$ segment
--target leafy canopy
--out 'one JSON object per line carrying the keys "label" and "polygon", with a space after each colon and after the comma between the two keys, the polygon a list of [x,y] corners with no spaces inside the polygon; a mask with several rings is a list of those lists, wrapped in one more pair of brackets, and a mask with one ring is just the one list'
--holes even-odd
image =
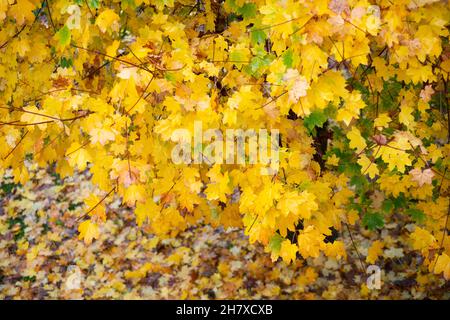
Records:
{"label": "leafy canopy", "polygon": [[[317,257],[320,253],[339,258],[346,256],[343,240],[327,241],[333,230],[342,231],[344,225],[362,224],[375,232],[394,216],[417,224],[411,235],[411,246],[422,253],[429,270],[450,278],[450,239],[446,237],[449,208],[450,151],[449,90],[450,55],[448,26],[450,14],[446,1],[422,0],[376,1],[354,0],[308,1],[236,0],[216,1],[130,0],[126,1],[78,0],[0,0],[0,174],[12,167],[16,183],[25,183],[32,178],[34,167],[53,164],[60,177],[71,176],[75,170],[88,170],[99,190],[85,200],[85,215],[80,217],[79,236],[88,244],[98,238],[107,215],[105,207],[115,194],[121,197],[123,205],[135,209],[137,224],[160,236],[173,236],[190,225],[203,221],[216,225],[243,227],[251,242],[262,242],[275,260],[280,257],[287,262],[303,257]],[[281,135],[280,170],[272,176],[260,176],[260,165],[199,164],[177,165],[170,161],[172,148],[171,133],[182,126],[193,132],[193,122],[202,120],[203,128],[278,129]],[[376,243],[367,260],[374,263],[383,245]]]}

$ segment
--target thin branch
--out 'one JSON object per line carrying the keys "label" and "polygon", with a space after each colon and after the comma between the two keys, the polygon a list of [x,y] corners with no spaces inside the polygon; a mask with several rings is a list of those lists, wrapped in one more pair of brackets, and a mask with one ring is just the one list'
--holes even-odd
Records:
{"label": "thin branch", "polygon": [[90,141],[88,141],[76,149],[70,152],[65,155],[66,157],[69,156],[74,153],[80,150],[89,144]]}
{"label": "thin branch", "polygon": [[85,51],[101,55],[105,57],[107,57],[113,60],[118,61],[122,63],[130,65],[137,68],[148,72],[152,74],[153,74],[153,72],[144,66],[136,64],[132,62],[122,59],[115,57],[99,51],[91,49],[86,48],[72,44],[71,46],[78,49],[85,50]]}
{"label": "thin branch", "polygon": [[23,30],[25,29],[26,25],[27,24],[24,24],[21,29],[17,32],[11,37],[4,42],[0,47],[0,49],[2,49],[13,39],[20,35]]}
{"label": "thin branch", "polygon": [[352,245],[358,257],[362,270],[365,274],[367,274],[366,269],[366,265],[364,261],[362,260],[361,255],[357,247],[353,238],[352,232],[351,231],[347,222],[343,222],[346,226],[347,230],[349,234]]}
{"label": "thin branch", "polygon": [[[0,109],[4,109],[8,110],[19,111],[25,113],[31,114],[46,118],[53,120],[54,121],[44,121],[33,124],[42,124],[51,122],[55,121],[59,121],[63,122],[76,120],[87,116],[95,112],[88,110],[84,110],[88,112],[86,113],[75,117],[69,118],[61,118],[53,116],[27,110],[26,110],[22,108],[16,108],[14,107],[12,108],[0,106]],[[5,125],[6,124],[15,124],[16,121],[8,123],[2,122],[1,124]],[[25,124],[28,125],[32,125],[30,124]]]}
{"label": "thin branch", "polygon": [[77,219],[77,222],[84,218],[85,217],[99,206],[110,194],[116,190],[116,186],[114,186],[100,201],[89,210]]}
{"label": "thin branch", "polygon": [[49,0],[45,0],[46,5],[49,16],[49,19],[51,24],[54,31],[55,32],[56,32],[56,28],[54,23],[53,20],[50,8],[48,1]]}
{"label": "thin branch", "polygon": [[[1,46],[0,44],[0,49],[2,49],[13,39],[20,35],[23,30],[24,30],[27,25],[25,24],[24,24],[21,29],[17,32],[11,37],[5,41]],[[36,14],[35,18],[32,24],[31,24],[29,29],[31,30],[32,27],[37,20],[44,6],[43,7],[43,3]]]}
{"label": "thin branch", "polygon": [[139,103],[149,87],[152,82],[154,78],[153,74],[151,78],[144,89],[142,93],[132,107],[125,111],[125,114],[129,115],[129,112]]}
{"label": "thin branch", "polygon": [[270,100],[270,101],[259,107],[254,109],[255,110],[261,109],[265,107],[273,102],[274,102],[279,99],[279,98],[289,92],[287,91],[285,91],[283,92],[277,96],[276,96]]}
{"label": "thin branch", "polygon": [[28,129],[22,136],[15,146],[11,149],[5,157],[3,157],[3,160],[6,160],[17,148],[27,135],[29,133]]}
{"label": "thin branch", "polygon": [[88,8],[89,11],[93,19],[95,16],[92,11],[87,1],[88,0],[84,0],[84,2]]}

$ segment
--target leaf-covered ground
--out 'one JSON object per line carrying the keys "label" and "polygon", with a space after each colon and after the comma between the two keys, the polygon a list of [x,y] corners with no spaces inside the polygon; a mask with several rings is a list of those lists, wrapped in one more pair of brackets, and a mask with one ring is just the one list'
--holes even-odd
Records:
{"label": "leaf-covered ground", "polygon": [[[221,299],[249,298],[292,299],[449,299],[450,285],[441,277],[430,275],[420,267],[421,257],[406,246],[406,234],[410,226],[397,223],[387,224],[383,230],[378,232],[366,232],[357,226],[338,236],[345,241],[348,254],[347,259],[338,261],[321,257],[316,259],[300,260],[289,266],[281,261],[272,264],[269,254],[260,246],[249,244],[242,231],[237,229],[225,230],[208,226],[193,227],[180,234],[174,239],[160,240],[136,226],[134,214],[125,208],[119,207],[119,200],[109,207],[107,222],[101,227],[101,237],[89,246],[77,238],[77,227],[83,216],[84,210],[81,200],[93,190],[88,177],[82,174],[62,181],[56,176],[42,170],[36,173],[36,178],[24,186],[16,186],[10,177],[3,177],[0,181],[0,194],[2,201],[0,208],[0,299],[176,299],[180,298]],[[381,290],[368,290],[365,284],[365,275],[360,265],[365,264],[368,248],[377,239],[382,239],[388,245],[376,263],[383,269]]]}

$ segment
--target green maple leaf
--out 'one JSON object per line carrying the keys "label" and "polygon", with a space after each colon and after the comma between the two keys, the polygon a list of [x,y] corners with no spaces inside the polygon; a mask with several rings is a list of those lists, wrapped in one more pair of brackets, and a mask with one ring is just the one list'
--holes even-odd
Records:
{"label": "green maple leaf", "polygon": [[70,44],[71,38],[71,33],[69,28],[65,25],[65,26],[58,30],[58,31],[55,35],[60,45],[64,47]]}
{"label": "green maple leaf", "polygon": [[370,230],[381,229],[384,225],[384,219],[382,215],[378,213],[366,213],[363,218],[363,225],[367,227]]}
{"label": "green maple leaf", "polygon": [[292,68],[294,60],[293,53],[292,49],[288,49],[283,53],[282,57],[284,65],[288,68]]}
{"label": "green maple leaf", "polygon": [[425,220],[425,215],[421,210],[414,208],[410,208],[406,210],[406,213],[411,216],[412,219],[416,222],[423,222],[424,218]]}
{"label": "green maple leaf", "polygon": [[327,121],[327,117],[322,111],[316,110],[309,115],[304,119],[304,126],[311,132],[314,128],[315,127],[322,127],[325,122]]}
{"label": "green maple leaf", "polygon": [[238,13],[241,14],[244,19],[247,19],[252,18],[256,16],[257,10],[256,4],[252,3],[247,3],[238,9]]}
{"label": "green maple leaf", "polygon": [[282,243],[284,239],[280,234],[276,233],[275,233],[274,237],[273,235],[269,242],[269,248],[270,248],[272,252],[279,252],[281,248],[281,243]]}
{"label": "green maple leaf", "polygon": [[256,29],[256,30],[251,31],[251,38],[252,44],[259,44],[264,43],[267,37],[266,33],[262,30],[260,30]]}

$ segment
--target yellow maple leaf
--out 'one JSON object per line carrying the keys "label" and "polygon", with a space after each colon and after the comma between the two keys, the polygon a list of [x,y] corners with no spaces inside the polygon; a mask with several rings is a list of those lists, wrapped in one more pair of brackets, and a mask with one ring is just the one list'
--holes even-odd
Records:
{"label": "yellow maple leaf", "polygon": [[298,242],[299,252],[305,259],[309,257],[317,258],[319,256],[321,247],[324,243],[323,244],[324,235],[314,227],[315,226],[310,225],[300,232],[297,239]]}
{"label": "yellow maple leaf", "polygon": [[437,274],[443,273],[444,277],[446,280],[450,280],[450,258],[446,253],[442,253],[444,254],[439,255],[435,264],[434,269],[434,273]]}
{"label": "yellow maple leaf", "polygon": [[326,164],[332,166],[338,166],[339,164],[339,157],[338,157],[334,154],[331,155],[331,156],[327,158]]}
{"label": "yellow maple leaf", "polygon": [[350,225],[354,225],[359,218],[359,214],[358,211],[351,209],[347,214],[347,220]]}
{"label": "yellow maple leaf", "polygon": [[112,31],[118,32],[119,28],[119,16],[111,9],[107,9],[103,11],[102,11],[97,18],[95,23],[104,34],[110,27]]}
{"label": "yellow maple leaf", "polygon": [[297,281],[296,281],[299,286],[305,286],[314,283],[318,277],[318,273],[315,271],[313,267],[307,267],[305,271],[297,278]]}
{"label": "yellow maple leaf", "polygon": [[346,259],[347,256],[344,242],[340,241],[335,241],[332,243],[326,243],[325,248],[325,255],[328,257],[332,257],[338,260],[342,258]]}
{"label": "yellow maple leaf", "polygon": [[[39,129],[44,130],[47,128],[47,122],[51,121],[51,119],[45,116],[39,115],[41,114],[45,114],[35,106],[31,106],[31,107],[23,110],[25,110],[20,119],[23,122],[29,124],[36,124],[36,125]],[[29,130],[33,130],[34,129],[34,125],[32,126],[28,126]]]}
{"label": "yellow maple leaf", "polygon": [[150,219],[156,215],[160,210],[159,206],[157,206],[153,199],[147,199],[144,204],[139,202],[136,206],[135,212],[136,218],[136,223],[140,226],[148,219]]}
{"label": "yellow maple leaf", "polygon": [[297,245],[291,243],[290,240],[284,240],[281,244],[281,246],[279,254],[282,258],[285,263],[289,263],[296,260],[296,254],[298,250],[298,249]]}
{"label": "yellow maple leaf", "polygon": [[351,130],[347,133],[347,137],[350,141],[350,148],[356,149],[358,153],[359,152],[362,151],[367,145],[364,138],[362,137],[360,132],[359,129],[354,126],[353,126]]}
{"label": "yellow maple leaf", "polygon": [[299,193],[295,191],[290,191],[292,192],[287,192],[282,196],[277,205],[277,209],[281,211],[285,216],[292,212],[295,216],[299,216],[306,219],[310,218],[313,211],[317,210],[318,208],[315,195],[309,192],[305,191]]}
{"label": "yellow maple leaf", "polygon": [[436,248],[437,246],[437,241],[435,237],[428,231],[424,229],[417,226],[416,226],[414,231],[412,232],[410,236],[413,241],[413,249],[416,250],[428,250],[428,248]]}
{"label": "yellow maple leaf", "polygon": [[123,198],[123,202],[127,204],[127,205],[131,207],[135,205],[137,201],[138,202],[144,202],[146,198],[146,194],[144,185],[140,184],[133,184],[127,188],[124,192]]}
{"label": "yellow maple leaf", "polygon": [[23,23],[27,21],[28,22],[33,21],[35,17],[34,16],[33,11],[36,7],[32,2],[34,1],[24,0],[18,0],[15,4],[10,7],[8,14],[15,18],[18,25],[22,25]]}
{"label": "yellow maple leaf", "polygon": [[361,165],[361,173],[364,174],[368,174],[371,179],[375,178],[375,176],[379,174],[379,171],[377,166],[374,161],[370,161],[368,157],[366,155],[362,154],[357,161],[358,164]]}
{"label": "yellow maple leaf", "polygon": [[336,120],[344,122],[347,126],[351,123],[352,119],[358,119],[359,117],[360,110],[364,108],[365,104],[361,97],[361,94],[353,92],[346,97],[344,107],[339,109],[336,118]]}
{"label": "yellow maple leaf", "polygon": [[96,127],[98,128],[92,128],[89,132],[90,137],[91,135],[91,140],[93,144],[98,143],[102,145],[104,145],[110,141],[114,141],[115,139],[115,132],[109,128],[100,128]]}
{"label": "yellow maple leaf", "polygon": [[371,263],[369,264],[374,264],[383,251],[384,245],[383,241],[377,240],[373,242],[371,246],[368,250],[368,253],[366,258],[366,262]]}
{"label": "yellow maple leaf", "polygon": [[95,194],[91,193],[88,198],[84,199],[84,203],[86,204],[90,216],[95,216],[99,218],[104,221],[106,220],[106,210],[104,205],[99,198]]}
{"label": "yellow maple leaf", "polygon": [[115,39],[111,45],[107,47],[106,51],[107,57],[106,55],[105,59],[109,60],[113,60],[112,59],[111,57],[115,57],[116,55],[116,53],[120,45],[120,41],[116,40]]}
{"label": "yellow maple leaf", "polygon": [[409,127],[411,126],[415,123],[414,120],[412,113],[415,110],[411,107],[406,105],[404,105],[401,107],[401,111],[399,114],[399,122],[404,124]]}
{"label": "yellow maple leaf", "polygon": [[80,233],[78,238],[81,239],[79,240],[84,239],[84,241],[87,245],[91,244],[93,239],[98,239],[100,235],[99,226],[95,223],[93,223],[90,219],[81,223],[78,228],[79,233]]}
{"label": "yellow maple leaf", "polygon": [[384,128],[389,126],[389,124],[392,120],[387,113],[382,113],[375,119],[374,124],[374,126],[377,127],[384,127]]}
{"label": "yellow maple leaf", "polygon": [[88,162],[92,162],[92,157],[90,153],[86,148],[86,146],[82,146],[77,142],[73,142],[67,150],[66,155],[66,156],[71,167],[76,167],[81,171],[85,169]]}

